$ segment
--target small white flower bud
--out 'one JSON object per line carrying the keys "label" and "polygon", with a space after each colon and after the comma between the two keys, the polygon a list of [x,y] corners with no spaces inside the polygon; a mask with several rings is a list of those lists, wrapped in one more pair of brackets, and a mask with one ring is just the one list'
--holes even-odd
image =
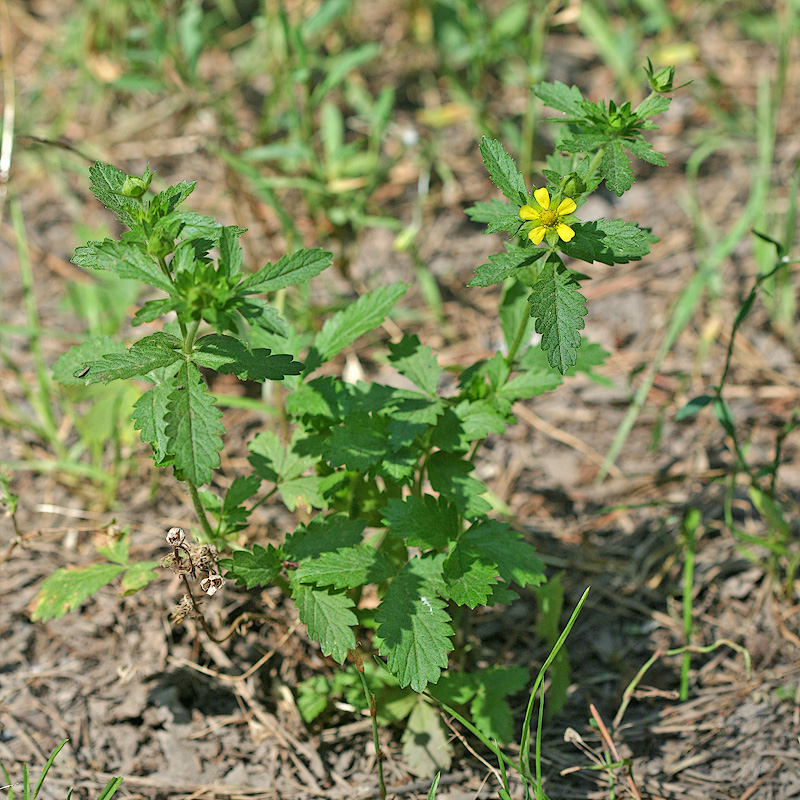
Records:
{"label": "small white flower bud", "polygon": [[166,542],[172,547],[178,547],[184,544],[186,537],[185,531],[179,527],[171,527],[166,536]]}
{"label": "small white flower bud", "polygon": [[213,596],[224,584],[224,580],[220,574],[211,573],[205,578],[201,580],[200,584],[201,590],[209,596]]}

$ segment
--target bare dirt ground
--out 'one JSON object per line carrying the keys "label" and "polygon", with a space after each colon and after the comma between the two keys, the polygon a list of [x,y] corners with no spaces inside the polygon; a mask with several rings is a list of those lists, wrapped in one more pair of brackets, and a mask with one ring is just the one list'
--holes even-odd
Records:
{"label": "bare dirt ground", "polygon": [[[551,799],[635,796],[622,770],[616,770],[614,795],[605,772],[588,770],[603,745],[591,721],[590,703],[610,729],[632,678],[651,656],[661,654],[639,685],[613,737],[620,758],[629,758],[638,796],[674,800],[786,800],[800,796],[800,619],[796,584],[782,594],[764,569],[767,550],[754,546],[749,560],[723,524],[724,474],[733,462],[725,436],[708,410],[685,422],[674,422],[675,411],[718,379],[735,311],[757,273],[749,238],[720,267],[719,292],[703,301],[660,373],[611,477],[597,486],[593,481],[642,375],[662,342],[671,306],[698,268],[685,167],[698,136],[710,125],[707,109],[690,89],[680,91],[656,136],[671,166],[647,172],[621,202],[609,195],[593,199],[595,215],[617,215],[651,227],[662,240],[641,263],[591,269],[586,336],[612,353],[602,372],[610,387],[580,377],[519,407],[518,424],[481,448],[479,469],[565,587],[567,615],[587,585],[592,591],[568,642],[572,680],[567,708],[547,723],[542,747],[545,788]],[[260,602],[273,620],[219,647],[189,627],[171,627],[167,613],[181,592],[169,573],[144,592],[126,598],[104,589],[75,613],[46,624],[30,622],[30,605],[43,579],[59,566],[91,563],[93,533],[111,520],[131,526],[133,558],[159,559],[167,527],[192,524],[191,504],[167,473],[153,483],[143,446],[122,444],[129,469],[110,506],[91,482],[55,469],[14,470],[13,490],[21,497],[18,521],[26,539],[0,567],[0,759],[15,778],[26,761],[40,766],[60,739],[70,738],[40,796],[94,797],[110,775],[124,775],[122,795],[134,798],[377,798],[370,722],[341,707],[309,728],[298,713],[292,690],[301,679],[338,669],[307,639],[292,607],[270,590],[258,595],[230,588],[215,608],[220,624]],[[172,103],[142,96],[134,103],[88,107],[66,125],[66,136],[82,150],[134,172],[150,161],[160,180],[199,179],[191,207],[250,229],[243,239],[247,259],[256,265],[282,252],[277,220],[219,160],[209,155],[218,130],[214,115],[194,98]],[[445,153],[456,183],[435,186],[427,202],[419,253],[442,285],[448,329],[424,321],[417,331],[446,364],[492,352],[498,340],[493,291],[464,288],[475,267],[499,245],[467,220],[462,209],[493,194],[475,146],[475,130],[466,121],[449,128]],[[75,225],[109,225],[108,215],[89,197],[83,165],[64,172],[46,148],[20,142],[11,185],[23,209],[40,315],[45,331],[79,332],[81,326],[62,304],[66,281],[86,279],[67,262],[76,243]],[[756,462],[769,459],[774,435],[799,401],[798,355],[772,329],[758,302],[738,340],[727,395]],[[698,60],[722,77],[719,96],[752,108],[759,79],[774,66],[766,46],[742,42],[728,20],[707,19]],[[538,608],[525,592],[508,611],[478,613],[472,632],[485,662],[520,663],[536,673],[548,650],[534,631]],[[680,658],[662,653],[681,644],[681,519],[688,506],[704,514],[695,568],[695,646],[726,639],[747,649],[753,661],[749,676],[742,653],[727,646],[692,657],[689,700],[679,702]],[[724,229],[741,212],[750,188],[755,147],[743,138],[705,163],[697,181],[702,213]],[[19,104],[38,90],[36,66],[58,44],[63,10],[41,2],[35,9],[11,3]],[[454,724],[457,759],[439,786],[442,800],[497,796],[492,758]],[[591,98],[605,96],[614,80],[579,36],[564,33],[547,41],[553,78],[578,83]],[[409,258],[393,251],[391,233],[365,230],[353,247],[352,278],[370,288],[396,278],[415,281]],[[800,104],[796,95],[779,115],[773,202],[785,208],[787,183],[799,154]],[[3,325],[26,325],[15,235],[7,216],[0,233]],[[0,391],[6,402],[25,404],[21,381],[34,381],[34,362],[24,336],[4,333]],[[252,412],[230,410],[221,482],[229,481],[245,464],[245,438],[272,422]],[[404,768],[397,731],[381,731],[390,795],[425,797],[430,784]],[[800,492],[797,431],[785,443],[780,495],[797,535]],[[6,461],[53,460],[34,432],[1,426],[0,449]],[[388,212],[408,220],[416,176],[411,162],[385,193]],[[276,536],[293,525],[285,509],[261,508],[249,536]],[[732,512],[740,528],[757,537],[766,533],[742,486],[736,492]],[[225,56],[213,54],[205,64],[211,93],[224,85]],[[65,346],[56,336],[44,336],[42,357],[50,365]],[[381,377],[366,345],[353,349],[368,375]],[[43,88],[55,105],[74,74]],[[321,293],[348,289],[335,275],[319,281]],[[0,555],[12,539],[11,524],[0,520]],[[244,103],[237,109],[245,131],[256,113]],[[793,61],[787,85],[800,86],[800,61]],[[423,310],[420,293],[412,286],[405,305]],[[708,75],[695,64],[682,79]],[[517,697],[518,726],[528,698]]]}

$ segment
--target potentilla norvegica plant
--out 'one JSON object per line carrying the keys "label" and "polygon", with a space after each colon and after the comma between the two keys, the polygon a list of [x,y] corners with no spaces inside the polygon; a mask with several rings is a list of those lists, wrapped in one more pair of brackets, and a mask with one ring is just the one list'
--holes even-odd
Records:
{"label": "potentilla norvegica plant", "polygon": [[[468,213],[491,231],[511,234],[504,250],[478,268],[471,287],[504,283],[498,314],[505,344],[494,356],[460,367],[456,384],[443,390],[442,369],[430,347],[410,333],[389,344],[386,359],[405,380],[403,388],[372,382],[347,383],[316,371],[381,323],[407,289],[401,282],[366,293],[315,331],[298,330],[263,297],[313,278],[330,264],[332,256],[318,249],[298,250],[251,274],[242,270],[241,231],[181,208],[195,184],[182,182],[148,198],[151,171],[138,178],[98,162],[90,171],[92,192],[130,229],[117,241],[93,242],[77,250],[73,260],[81,266],[137,279],[160,294],[145,301],[132,322],[151,331],[128,347],[102,336],[72,349],[55,363],[56,379],[68,385],[136,378],[151,384],[135,405],[134,422],[159,468],[169,468],[185,485],[199,521],[192,540],[182,529],[169,530],[167,565],[182,576],[186,591],[174,618],[194,616],[213,637],[197,597],[221,591],[226,580],[249,589],[275,584],[294,602],[300,619],[325,655],[343,663],[358,641],[380,654],[392,677],[382,684],[421,692],[432,684],[452,702],[469,703],[478,728],[502,743],[513,737],[506,696],[522,689],[528,673],[516,666],[440,680],[453,647],[454,623],[468,609],[512,603],[519,589],[543,583],[545,569],[532,548],[509,523],[492,517],[489,488],[474,475],[474,461],[486,436],[501,435],[514,419],[512,403],[555,389],[563,375],[602,364],[605,354],[597,345],[580,344],[586,306],[578,286],[583,277],[565,259],[616,264],[642,258],[656,238],[634,223],[608,219],[581,222],[580,207],[601,182],[619,196],[634,183],[626,151],[657,165],[665,162],[642,137],[651,116],[668,108],[672,69],[648,72],[653,91],[637,108],[585,101],[577,88],[558,83],[538,84],[535,94],[562,113],[563,131],[544,171],[545,184],[530,188],[499,142],[485,138],[479,146],[490,177],[507,199],[477,203]],[[286,424],[278,434],[267,427],[249,442],[251,473],[235,476],[227,491],[215,484],[224,430],[222,418],[201,369],[258,381],[282,381]],[[44,583],[34,611],[36,620],[59,616],[120,574],[126,591],[137,590],[155,577],[154,563],[129,563],[127,531],[101,545],[110,563],[56,573]],[[289,533],[254,543],[245,534],[251,508],[276,494],[291,512],[302,505],[311,516]],[[422,728],[431,724],[423,697],[397,713]],[[311,691],[303,705],[307,720],[322,710]],[[368,585],[379,602],[362,603]],[[541,348],[529,344],[534,330],[541,335]],[[347,691],[347,682],[327,690]]]}

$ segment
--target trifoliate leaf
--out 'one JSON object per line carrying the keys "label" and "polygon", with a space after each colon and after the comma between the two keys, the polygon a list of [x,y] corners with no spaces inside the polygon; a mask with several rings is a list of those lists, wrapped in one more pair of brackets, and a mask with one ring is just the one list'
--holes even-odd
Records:
{"label": "trifoliate leaf", "polygon": [[410,380],[430,396],[435,396],[438,383],[442,370],[433,354],[430,346],[422,346],[417,335],[405,335],[399,343],[389,345],[390,353],[389,360],[399,372]]}
{"label": "trifoliate leaf", "polygon": [[610,265],[638,260],[650,252],[650,244],[659,240],[646,229],[640,228],[634,223],[616,219],[602,219],[595,221],[572,224],[575,236],[571,242],[561,244],[561,249],[567,256],[589,262],[597,261]]}
{"label": "trifoliate leaf", "polygon": [[493,400],[464,400],[454,407],[454,412],[461,422],[462,435],[466,446],[486,437],[490,433],[503,434],[510,420],[507,414],[507,407],[504,410],[495,397]]}
{"label": "trifoliate leaf", "polygon": [[282,567],[278,551],[271,545],[266,549],[260,545],[254,544],[252,552],[241,550],[234,550],[231,558],[220,559],[218,563],[220,567],[226,570],[226,578],[235,580],[237,585],[242,585],[249,589],[270,584],[280,572]]}
{"label": "trifoliate leaf", "polygon": [[507,582],[514,581],[522,587],[528,585],[537,586],[545,581],[544,564],[536,555],[533,547],[521,539],[521,535],[505,523],[497,521],[483,521],[475,524],[460,540],[474,547],[496,563],[500,576]]}
{"label": "trifoliate leaf", "polygon": [[497,583],[499,574],[497,564],[485,552],[480,550],[467,541],[459,541],[444,562],[443,575],[447,590],[447,597],[458,605],[466,605],[471,608],[485,604],[492,593],[492,586]]}
{"label": "trifoliate leaf", "polygon": [[45,622],[54,618],[60,618],[69,611],[76,608],[91,595],[111,581],[126,569],[124,565],[109,563],[91,565],[81,569],[71,569],[59,568],[44,581],[34,603],[31,620]]}
{"label": "trifoliate leaf", "polygon": [[306,371],[310,372],[351,344],[362,335],[379,326],[400,297],[404,294],[408,287],[400,282],[383,287],[360,297],[357,301],[327,320],[315,338],[310,352],[306,360]]}
{"label": "trifoliate leaf", "polygon": [[126,596],[141,590],[155,580],[159,578],[160,574],[158,570],[159,562],[153,561],[145,561],[132,563],[125,572],[121,582],[122,594]]}
{"label": "trifoliate leaf", "polygon": [[150,443],[153,449],[156,464],[162,464],[168,456],[168,439],[166,429],[166,419],[169,396],[175,385],[172,381],[157,384],[149,389],[136,401],[132,415],[135,429],[141,431],[141,442]]}
{"label": "trifoliate leaf", "polygon": [[210,481],[212,470],[220,465],[219,451],[222,446],[221,434],[225,431],[221,419],[222,413],[216,406],[197,367],[192,363],[182,362],[168,399],[168,410],[166,416],[166,433],[168,440],[168,450],[173,456],[175,465],[195,487]]}
{"label": "trifoliate leaf", "polygon": [[270,380],[281,380],[288,375],[300,375],[303,369],[303,364],[293,360],[291,356],[282,354],[271,354],[270,350],[258,348],[251,350],[240,340],[231,336],[220,334],[212,334],[203,337],[196,342],[192,359],[196,364],[227,374],[233,374],[243,380],[253,380],[259,382]]}
{"label": "trifoliate leaf", "polygon": [[124,173],[112,166],[101,162],[97,162],[89,168],[90,178],[90,189],[92,193],[105,207],[113,212],[130,228],[136,228],[139,224],[139,215],[141,207],[138,201],[133,198],[124,196],[122,192],[126,177]]}
{"label": "trifoliate leaf", "polygon": [[507,252],[490,255],[489,262],[478,267],[475,275],[469,283],[469,287],[484,287],[503,282],[508,278],[514,276],[521,267],[529,267],[535,264],[548,254],[543,248],[522,248],[506,244]]}
{"label": "trifoliate leaf", "polygon": [[310,638],[319,642],[323,654],[332,657],[341,664],[345,661],[348,651],[356,646],[355,637],[352,628],[358,621],[356,615],[350,610],[355,604],[347,595],[335,593],[329,590],[314,588],[295,579],[291,581],[292,596],[301,622],[306,625]]}
{"label": "trifoliate leaf", "polygon": [[368,546],[354,546],[342,548],[334,552],[322,553],[319,558],[305,561],[297,571],[296,579],[303,583],[312,583],[320,587],[331,586],[336,589],[357,588],[369,583],[379,583],[391,577],[395,571],[392,561],[383,553]]}
{"label": "trifoliate leaf", "polygon": [[413,496],[389,499],[387,506],[380,509],[384,523],[388,528],[391,535],[405,540],[407,546],[419,547],[424,550],[444,547],[448,541],[456,539],[460,532],[458,522],[458,511],[443,497],[435,498],[431,495],[425,495],[421,498]]}
{"label": "trifoliate leaf", "polygon": [[583,115],[583,97],[579,89],[575,86],[569,87],[561,82],[557,81],[552,83],[542,82],[536,85],[533,90],[534,94],[541,99],[547,106],[563,112],[572,117],[578,117]]}
{"label": "trifoliate leaf", "polygon": [[53,373],[56,380],[63,385],[84,385],[85,381],[81,375],[85,373],[86,365],[101,358],[105,355],[115,353],[127,353],[126,349],[122,343],[114,340],[107,336],[98,336],[72,348],[59,356],[53,367]]}
{"label": "trifoliate leaf", "polygon": [[453,502],[465,517],[473,518],[490,510],[491,506],[481,495],[487,491],[487,487],[480,481],[470,476],[475,467],[456,453],[440,451],[431,456],[428,461],[428,475],[432,488]]}
{"label": "trifoliate leaf", "polygon": [[519,215],[519,205],[505,202],[498,199],[487,201],[476,202],[474,206],[464,210],[473,222],[486,223],[487,229],[483,232],[486,234],[515,231],[520,228],[521,219]]}
{"label": "trifoliate leaf", "polygon": [[275,291],[288,286],[301,284],[320,273],[332,263],[332,254],[321,249],[316,248],[308,250],[303,249],[290,254],[285,255],[274,264],[269,263],[263,268],[244,279],[237,288],[241,292],[245,294],[257,294]]}
{"label": "trifoliate leaf", "polygon": [[320,557],[321,553],[333,551],[361,543],[366,521],[362,519],[351,519],[345,514],[330,514],[316,516],[306,525],[300,525],[286,539],[281,549],[287,559],[303,562],[308,559]]}
{"label": "trifoliate leaf", "polygon": [[376,614],[375,618],[379,625],[377,633],[381,640],[380,653],[387,658],[388,669],[397,677],[401,687],[410,686],[415,692],[422,692],[428,683],[437,683],[442,669],[447,668],[448,658],[447,653],[454,648],[450,639],[453,634],[449,616],[444,609],[446,605],[435,593],[427,572],[428,565],[420,563],[425,560],[416,558],[408,562],[390,585]]}
{"label": "trifoliate leaf", "polygon": [[83,268],[114,271],[120,278],[135,279],[170,294],[175,291],[174,284],[155,261],[139,246],[130,241],[125,243],[106,239],[102,242],[91,242],[84,246],[78,247],[72,257],[72,262]]}
{"label": "trifoliate leaf", "polygon": [[514,161],[506,152],[499,141],[484,136],[479,147],[486,168],[492,181],[510,201],[521,204],[525,202],[528,193],[524,178],[518,170]]}
{"label": "trifoliate leaf", "polygon": [[510,667],[490,667],[473,676],[479,688],[470,706],[470,712],[473,723],[489,738],[503,744],[509,744],[514,738],[512,711],[506,698],[523,690],[529,679],[529,672],[519,665]]}
{"label": "trifoliate leaf", "polygon": [[74,376],[87,385],[100,382],[107,383],[113,380],[143,377],[155,369],[171,366],[183,357],[180,348],[182,343],[177,338],[163,332],[156,332],[142,339],[131,346],[130,350],[107,353],[99,360],[86,363]]}
{"label": "trifoliate leaf", "polygon": [[634,174],[627,156],[624,151],[622,144],[618,141],[613,141],[606,145],[600,165],[600,171],[604,178],[607,187],[619,197],[632,187]]}
{"label": "trifoliate leaf", "polygon": [[541,344],[542,350],[547,354],[550,365],[563,374],[576,363],[577,350],[581,342],[579,331],[586,327],[583,318],[586,314],[585,298],[577,290],[569,272],[558,270],[562,263],[557,256],[551,256],[545,264],[532,293],[528,299],[531,306],[531,316],[536,318],[535,327],[536,332],[542,335]]}
{"label": "trifoliate leaf", "polygon": [[436,710],[422,697],[418,697],[409,717],[402,738],[402,750],[405,764],[414,775],[423,778],[431,778],[439,771],[447,771],[451,767],[453,750],[449,733],[445,728]]}

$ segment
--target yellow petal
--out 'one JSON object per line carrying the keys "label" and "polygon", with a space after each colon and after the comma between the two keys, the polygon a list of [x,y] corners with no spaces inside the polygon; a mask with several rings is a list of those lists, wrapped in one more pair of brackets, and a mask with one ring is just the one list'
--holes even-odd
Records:
{"label": "yellow petal", "polygon": [[574,200],[567,197],[562,200],[558,207],[557,212],[559,216],[567,215],[572,213],[576,210],[577,206]]}
{"label": "yellow petal", "polygon": [[529,238],[534,244],[538,245],[543,240],[546,230],[544,226],[540,226],[532,229],[528,234]]}
{"label": "yellow petal", "polygon": [[540,217],[540,212],[536,210],[530,205],[525,205],[520,208],[519,215],[523,220],[538,220]]}
{"label": "yellow petal", "polygon": [[548,190],[545,188],[539,188],[534,193],[534,197],[541,207],[541,208],[546,210],[549,209],[550,203],[550,198]]}
{"label": "yellow petal", "polygon": [[563,223],[558,223],[556,227],[557,234],[562,241],[568,242],[574,238],[575,234],[573,229],[567,225]]}

